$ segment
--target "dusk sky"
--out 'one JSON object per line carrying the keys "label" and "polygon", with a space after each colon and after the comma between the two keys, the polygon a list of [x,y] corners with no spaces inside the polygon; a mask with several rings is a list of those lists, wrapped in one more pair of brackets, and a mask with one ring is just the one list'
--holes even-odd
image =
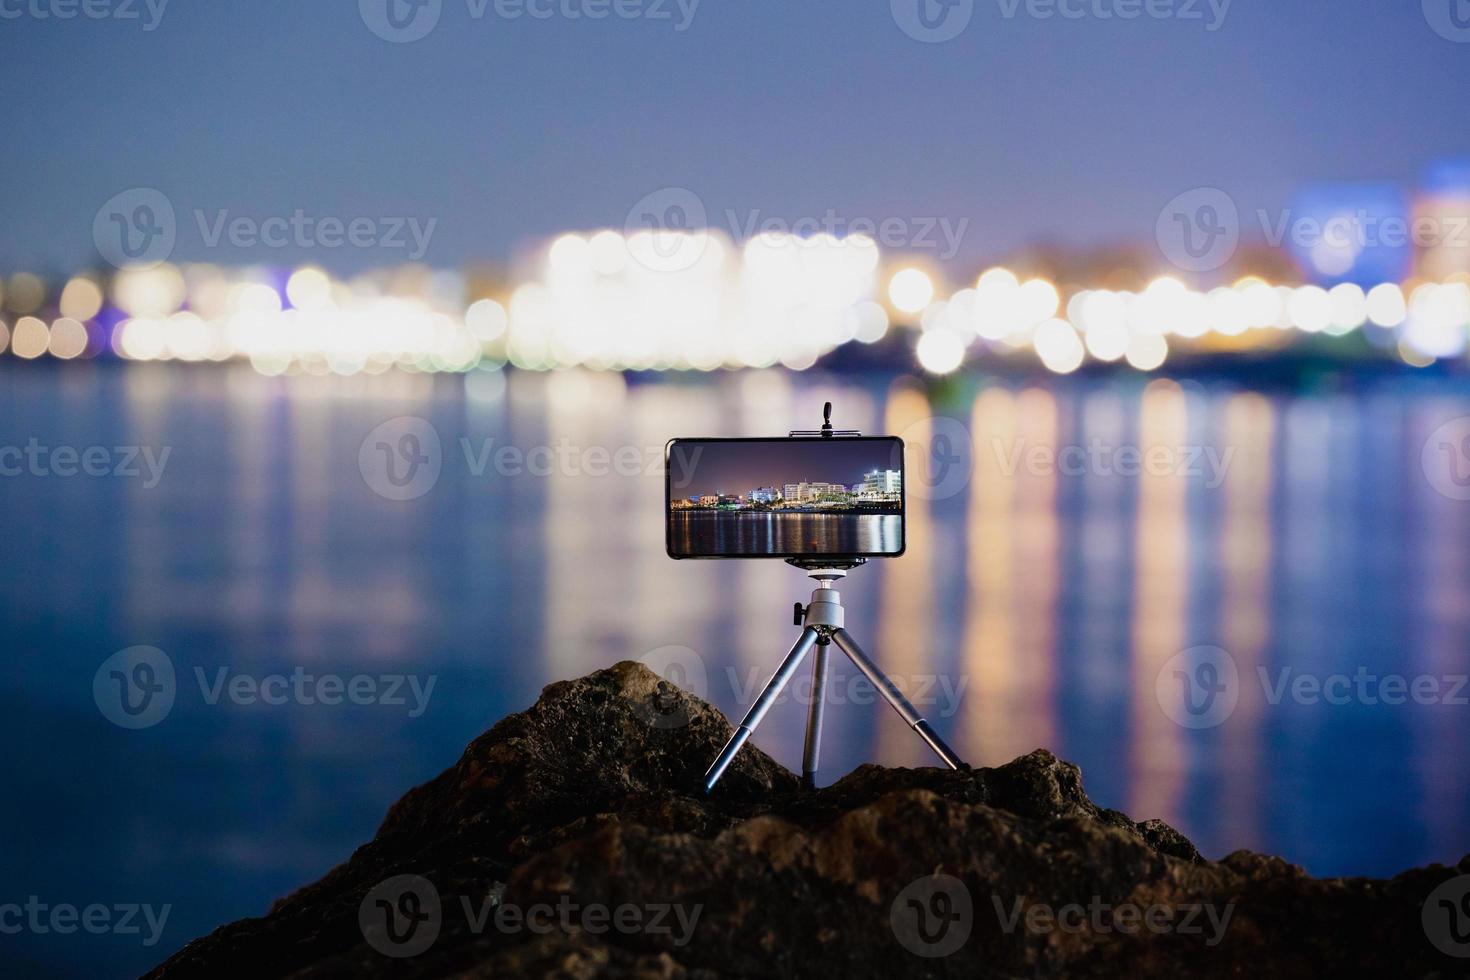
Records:
{"label": "dusk sky", "polygon": [[416,43],[388,43],[368,28],[355,0],[204,2],[128,3],[139,19],[60,20],[27,12],[52,0],[5,0],[0,21],[0,89],[5,93],[5,180],[0,183],[0,268],[60,272],[96,263],[91,226],[101,204],[130,187],[158,188],[178,208],[178,260],[285,265],[308,258],[341,272],[397,264],[406,256],[383,248],[310,250],[205,245],[196,215],[409,218],[438,222],[423,260],[440,268],[513,254],[562,230],[624,226],[636,201],[665,186],[689,187],[703,200],[711,225],[817,217],[969,220],[956,260],[971,263],[1038,241],[1074,246],[1148,241],[1161,206],[1179,192],[1206,185],[1224,188],[1247,210],[1283,207],[1302,183],[1367,179],[1412,184],[1434,160],[1467,154],[1462,97],[1470,88],[1470,46],[1437,34],[1417,1],[1234,0],[1213,32],[1221,0],[1185,0],[1203,19],[1036,19],[1007,0],[978,0],[965,32],[944,43],[920,43],[903,32],[885,0],[704,0],[681,30],[693,0],[657,0],[669,19],[507,19],[466,0],[444,0],[437,27]]}
{"label": "dusk sky", "polygon": [[766,487],[782,488],[785,484],[801,481],[839,483],[848,486],[860,481],[863,475],[875,469],[902,469],[902,452],[898,440],[837,438],[819,441],[710,442],[695,440],[679,442],[670,461],[671,487],[675,498],[718,493],[744,496],[751,489]]}

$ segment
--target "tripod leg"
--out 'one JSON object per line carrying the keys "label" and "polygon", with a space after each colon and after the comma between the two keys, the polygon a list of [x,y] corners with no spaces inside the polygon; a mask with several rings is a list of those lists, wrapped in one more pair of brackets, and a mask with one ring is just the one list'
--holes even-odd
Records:
{"label": "tripod leg", "polygon": [[815,776],[819,766],[820,744],[825,703],[825,691],[830,640],[825,636],[818,639],[816,655],[814,660],[811,695],[804,748],[802,784],[805,789],[815,789]]}
{"label": "tripod leg", "polygon": [[800,637],[770,680],[705,775],[704,788],[706,793],[710,793],[732,760],[751,735],[795,672],[806,654],[817,641],[818,634],[815,628],[805,628]]}
{"label": "tripod leg", "polygon": [[905,721],[951,769],[967,768],[954,751],[938,736],[897,687],[865,654],[846,630],[838,628],[833,635],[835,642],[902,717]]}

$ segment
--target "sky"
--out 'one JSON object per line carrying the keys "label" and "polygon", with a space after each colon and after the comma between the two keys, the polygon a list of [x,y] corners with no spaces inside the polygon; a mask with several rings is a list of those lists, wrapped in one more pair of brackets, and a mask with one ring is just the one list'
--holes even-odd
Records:
{"label": "sky", "polygon": [[[513,260],[560,231],[626,226],[645,197],[667,213],[668,187],[692,192],[710,225],[897,222],[895,237],[945,262],[974,263],[1040,242],[1077,249],[1149,240],[1161,208],[1177,194],[1201,186],[1224,188],[1246,211],[1284,206],[1302,184],[1351,180],[1413,184],[1436,159],[1470,155],[1462,98],[1470,89],[1470,39],[1423,9],[1460,0],[1146,0],[1169,17],[1104,17],[1141,0],[947,0],[970,19],[953,39],[924,44],[912,0],[615,0],[629,16],[579,17],[612,0],[415,0],[439,5],[433,29],[412,43],[396,43],[381,0],[85,0],[107,18],[50,16],[81,0],[0,0],[0,84],[6,136],[0,195],[0,268],[59,272],[97,263],[92,223],[108,199],[139,187],[159,190],[177,212],[177,259],[233,264],[314,262],[343,273],[416,259],[437,267]],[[247,232],[299,214],[304,222],[368,220],[360,245],[309,232],[259,241]],[[422,26],[408,0],[393,0],[410,31]],[[1079,17],[1043,16],[1058,1]],[[244,217],[245,235],[226,231]]]}
{"label": "sky", "polygon": [[669,463],[672,487],[676,498],[716,493],[743,496],[753,489],[768,487],[779,489],[792,482],[827,482],[851,486],[872,470],[902,470],[902,449],[896,440],[885,438],[834,438],[812,441],[763,440],[714,442],[701,440],[686,440],[674,447]]}

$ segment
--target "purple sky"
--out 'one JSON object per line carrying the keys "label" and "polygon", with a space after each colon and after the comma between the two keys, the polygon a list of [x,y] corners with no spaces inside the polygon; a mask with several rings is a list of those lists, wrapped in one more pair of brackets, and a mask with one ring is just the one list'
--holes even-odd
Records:
{"label": "purple sky", "polygon": [[[901,28],[888,1],[747,0],[720,2],[644,4],[670,18],[504,17],[474,0],[442,0],[436,28],[414,43],[390,43],[370,30],[355,1],[174,2],[155,19],[144,1],[127,7],[140,18],[0,20],[0,88],[5,98],[6,179],[0,182],[0,269],[66,270],[97,261],[91,233],[98,208],[119,192],[143,186],[164,192],[178,212],[177,259],[282,266],[308,260],[345,273],[403,262],[403,248],[208,243],[197,218],[292,216],[437,221],[423,261],[438,268],[511,257],[529,244],[568,229],[625,226],[636,202],[665,187],[687,187],[701,198],[709,225],[746,227],[768,219],[896,220],[949,251],[933,220],[966,225],[953,253],[964,264],[1041,241],[1077,248],[1122,241],[1149,244],[1161,207],[1182,191],[1209,185],[1231,193],[1244,213],[1286,206],[1302,184],[1365,180],[1414,185],[1434,160],[1470,153],[1460,98],[1470,89],[1470,48],[1414,0],[1232,0],[1161,0],[1187,17],[1037,16],[1057,4],[974,0],[965,31],[942,43],[920,43]],[[1105,11],[1116,0],[1068,0],[1068,10]]]}
{"label": "purple sky", "polygon": [[675,446],[669,463],[674,497],[719,493],[744,496],[751,489],[770,486],[779,489],[786,484],[805,481],[838,483],[848,486],[861,481],[864,474],[875,469],[902,469],[902,455],[898,440],[885,438],[869,439],[837,438],[832,439],[719,442],[694,440],[682,441]]}

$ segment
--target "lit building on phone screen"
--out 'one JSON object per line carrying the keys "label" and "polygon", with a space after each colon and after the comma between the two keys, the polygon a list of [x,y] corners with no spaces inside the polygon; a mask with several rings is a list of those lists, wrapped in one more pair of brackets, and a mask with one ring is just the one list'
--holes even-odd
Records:
{"label": "lit building on phone screen", "polygon": [[876,470],[866,474],[856,493],[861,498],[879,500],[898,500],[902,495],[902,472],[897,470]]}

